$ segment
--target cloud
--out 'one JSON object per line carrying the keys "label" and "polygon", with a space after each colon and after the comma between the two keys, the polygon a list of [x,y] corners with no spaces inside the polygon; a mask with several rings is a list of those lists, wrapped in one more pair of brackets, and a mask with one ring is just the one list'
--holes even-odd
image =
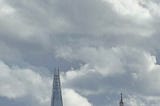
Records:
{"label": "cloud", "polygon": [[[1,85],[0,92],[0,97],[4,97],[10,99],[18,100],[18,99],[27,97],[28,98],[32,98],[32,102],[37,103],[37,106],[39,105],[42,106],[50,105],[51,95],[51,88],[52,88],[51,84],[52,80],[50,78],[43,76],[42,76],[39,74],[30,69],[21,69],[15,66],[9,66],[5,64],[5,63],[1,61],[0,64],[1,71],[0,78],[0,87]],[[63,95],[64,105],[67,106],[81,105],[84,106],[91,106],[91,105],[85,97],[83,97],[77,93],[72,89],[69,89],[63,88]]]}
{"label": "cloud", "polygon": [[[116,98],[119,94],[121,90],[125,92],[126,96],[129,100],[124,102],[127,102],[129,106],[144,105],[158,105],[159,99],[158,97],[160,92],[158,91],[159,85],[159,38],[160,40],[159,33],[159,1],[155,0],[126,0],[125,2],[122,0],[78,0],[45,0],[47,1],[39,0],[32,1],[24,0],[0,0],[0,57],[2,70],[0,85],[4,86],[0,90],[0,95],[7,98],[18,100],[21,98],[33,97],[35,101],[49,105],[50,85],[51,80],[49,76],[50,71],[61,64],[63,72],[62,77],[65,98],[72,98],[68,93],[69,92],[77,98],[75,102],[84,102],[84,105],[94,105],[103,106],[107,104],[112,106],[117,104],[118,98]],[[76,104],[67,99],[65,101],[67,105]],[[47,73],[48,76],[42,75],[39,73]],[[38,104],[32,102],[29,104]],[[147,99],[151,97],[152,95],[152,99]]]}
{"label": "cloud", "polygon": [[[153,104],[154,99],[147,100],[151,95],[153,98],[158,98],[159,93],[159,85],[160,87],[159,81],[160,83],[159,74],[160,66],[157,64],[155,56],[150,55],[150,54],[145,51],[132,48],[133,49],[124,47],[121,48],[117,47],[119,48],[114,48],[109,51],[102,50],[100,49],[93,49],[93,47],[91,52],[90,49],[86,49],[87,51],[83,54],[84,50],[80,50],[79,53],[80,54],[76,53],[76,56],[72,55],[72,57],[75,57],[84,60],[84,62],[88,64],[82,65],[80,69],[76,70],[71,70],[67,72],[64,76],[62,81],[64,81],[66,86],[69,86],[75,89],[85,95],[89,97],[92,96],[103,95],[101,94],[110,95],[112,99],[113,94],[118,95],[122,91],[131,96],[127,96],[126,104],[129,104],[129,106],[134,106],[142,104],[145,104],[145,106],[149,105],[153,105]],[[157,100],[154,104],[157,105],[160,103],[158,103],[159,99],[155,99]],[[132,98],[134,95],[138,95],[133,98]],[[97,56],[97,50],[99,54]],[[114,103],[115,99],[113,101],[112,105]],[[115,57],[116,58],[111,58],[111,57]],[[110,51],[110,55],[108,54]]]}
{"label": "cloud", "polygon": [[71,89],[64,89],[63,93],[64,105],[67,106],[76,106],[74,105],[81,106],[92,106],[85,97],[80,96],[80,95],[73,90]]}
{"label": "cloud", "polygon": [[6,16],[7,16],[14,13],[15,9],[14,11],[14,8],[11,7],[5,3],[4,2],[3,0],[0,1],[1,9],[0,7],[1,16],[0,14],[1,17]]}
{"label": "cloud", "polygon": [[152,18],[148,9],[143,7],[141,4],[142,3],[146,0],[133,0],[135,1],[129,0],[124,1],[122,0],[111,0],[107,1],[107,0],[105,1],[108,2],[112,4],[117,12],[120,14],[133,17],[136,18],[143,19],[141,20],[145,19],[149,19]]}
{"label": "cloud", "polygon": [[37,73],[29,69],[21,69],[15,66],[11,67],[7,65],[1,61],[0,63],[1,71],[0,80],[1,78],[0,84],[1,88],[0,89],[0,96],[5,97],[12,99],[14,99],[26,96],[28,95],[31,96],[41,103],[45,103],[49,101],[50,98],[49,97],[50,91],[48,89],[50,88],[50,84],[47,78],[43,78]]}

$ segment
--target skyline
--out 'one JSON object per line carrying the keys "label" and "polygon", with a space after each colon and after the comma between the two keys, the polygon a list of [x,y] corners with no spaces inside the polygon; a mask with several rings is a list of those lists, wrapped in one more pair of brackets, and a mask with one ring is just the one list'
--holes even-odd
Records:
{"label": "skyline", "polygon": [[126,106],[160,106],[160,46],[160,11],[160,0],[0,0],[0,106],[50,106],[52,90],[52,78],[53,70],[57,67],[61,68],[61,75],[62,91],[64,106],[117,106],[119,103],[119,98],[121,91],[124,95],[124,102]]}
{"label": "skyline", "polygon": [[[63,106],[63,96],[61,92],[62,92],[61,89],[62,91],[61,84],[60,72],[59,68],[54,70],[54,76],[53,74],[54,78],[53,76],[52,90],[51,102],[51,106]],[[120,97],[120,99],[119,106],[124,106],[123,98],[123,94],[121,92]]]}

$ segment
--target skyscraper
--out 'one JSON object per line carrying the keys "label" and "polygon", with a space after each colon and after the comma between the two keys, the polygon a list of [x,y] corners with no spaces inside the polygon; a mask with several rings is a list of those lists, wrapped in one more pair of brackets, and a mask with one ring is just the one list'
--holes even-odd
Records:
{"label": "skyscraper", "polygon": [[121,94],[121,99],[119,105],[120,106],[124,106],[122,93]]}
{"label": "skyscraper", "polygon": [[59,69],[57,71],[56,69],[54,73],[53,86],[52,93],[51,106],[63,106],[62,96],[61,91],[61,84],[60,80]]}

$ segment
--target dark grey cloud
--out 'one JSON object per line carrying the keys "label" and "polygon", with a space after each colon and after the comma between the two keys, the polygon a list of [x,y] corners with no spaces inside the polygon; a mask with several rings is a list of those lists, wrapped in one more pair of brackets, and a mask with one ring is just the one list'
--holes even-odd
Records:
{"label": "dark grey cloud", "polygon": [[[71,98],[69,99],[65,99],[65,104],[68,105],[72,104],[70,100],[74,96],[80,99],[77,103],[82,102],[86,105],[117,105],[119,97],[117,97],[121,91],[125,92],[126,104],[130,106],[144,105],[146,106],[151,105],[158,106],[159,104],[159,72],[159,28],[159,20],[160,14],[158,10],[160,6],[157,0],[107,0],[45,0],[47,1],[39,0],[30,1],[26,0],[0,0],[0,57],[2,69],[2,73],[7,73],[11,78],[9,79],[13,81],[15,80],[21,83],[27,88],[33,88],[32,93],[38,86],[45,86],[42,84],[34,85],[26,83],[27,77],[24,77],[25,80],[19,81],[20,73],[24,76],[26,76],[25,69],[29,69],[32,74],[38,76],[43,79],[51,78],[51,74],[54,68],[60,66],[63,71],[62,78],[65,98]],[[36,105],[37,101],[37,93],[30,94],[27,90],[24,89],[25,93],[18,98],[15,93],[15,105],[20,105],[19,100],[23,98],[23,101],[29,101],[30,105]],[[7,94],[2,94],[0,89],[0,96],[5,96],[6,98],[1,98],[0,101],[3,100],[7,103],[0,102],[1,105],[8,106],[11,101],[6,99],[11,97]],[[5,86],[4,82],[12,87],[12,84],[7,79],[6,81],[7,76],[0,75],[1,82],[0,80],[0,85]],[[49,93],[40,93],[40,96],[44,95],[49,98]],[[32,96],[34,98],[33,101],[26,99]],[[68,96],[67,90],[72,96]],[[43,87],[46,90],[52,89]],[[45,104],[49,104],[49,99]],[[22,73],[16,70],[22,70]],[[34,81],[32,77],[30,82]],[[45,80],[41,80],[43,84]],[[20,89],[19,85],[16,89]],[[16,69],[11,67],[18,67]],[[24,99],[23,97],[27,95]]]}

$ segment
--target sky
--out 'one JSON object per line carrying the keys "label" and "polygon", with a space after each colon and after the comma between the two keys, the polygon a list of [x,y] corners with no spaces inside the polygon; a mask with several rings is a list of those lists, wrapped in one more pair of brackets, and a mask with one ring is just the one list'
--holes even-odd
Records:
{"label": "sky", "polygon": [[125,106],[160,106],[160,46],[160,29],[160,1],[158,0],[0,0],[0,106],[50,106],[52,87],[53,73],[55,68],[59,67],[61,71],[62,94],[63,98],[64,106],[118,106],[121,92],[123,93],[124,101]]}

